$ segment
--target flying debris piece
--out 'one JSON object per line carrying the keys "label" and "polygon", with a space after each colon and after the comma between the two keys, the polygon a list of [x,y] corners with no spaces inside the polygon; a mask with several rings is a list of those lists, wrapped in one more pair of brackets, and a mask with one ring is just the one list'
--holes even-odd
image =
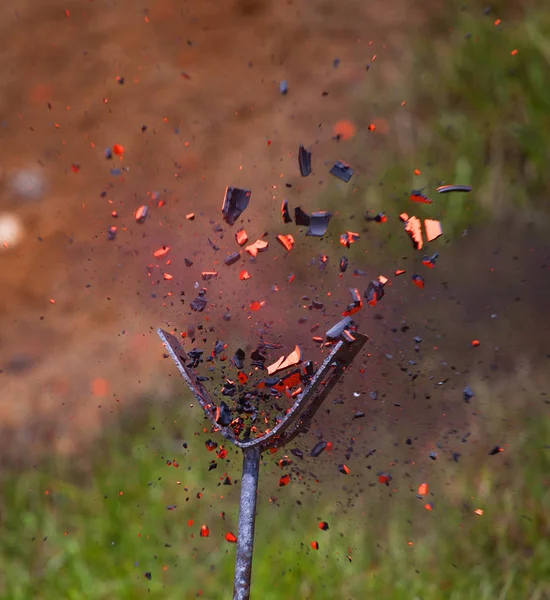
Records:
{"label": "flying debris piece", "polygon": [[429,268],[434,268],[437,259],[439,255],[438,253],[434,253],[431,257],[429,256],[424,256],[421,263]]}
{"label": "flying debris piece", "polygon": [[234,364],[237,369],[242,370],[244,367],[244,361],[246,357],[245,353],[241,348],[237,349],[232,359],[233,364]]}
{"label": "flying debris piece", "polygon": [[369,284],[363,296],[367,299],[367,304],[372,307],[376,306],[376,305],[383,297],[385,293],[384,290],[384,284],[379,280],[372,280]]}
{"label": "flying debris piece", "polygon": [[315,458],[319,456],[327,447],[327,442],[323,441],[319,441],[313,448],[310,453],[310,456]]}
{"label": "flying debris piece", "polygon": [[362,307],[362,301],[360,293],[357,288],[349,288],[350,293],[352,298],[352,302],[348,306],[346,310],[342,314],[342,316],[350,316],[354,314],[359,311]]}
{"label": "flying debris piece", "polygon": [[233,225],[248,206],[249,204],[251,193],[249,190],[245,190],[228,186],[226,189],[222,206],[222,212],[226,221],[229,225]]}
{"label": "flying debris piece", "polygon": [[239,276],[240,280],[242,281],[247,280],[251,278],[251,276],[249,272],[245,270],[241,270]]}
{"label": "flying debris piece", "polygon": [[342,256],[340,259],[339,266],[340,272],[343,273],[347,270],[349,262],[346,256]]}
{"label": "flying debris piece", "polygon": [[402,269],[397,269],[394,274],[396,275],[394,276],[399,276],[405,274],[406,272],[406,270]]}
{"label": "flying debris piece", "polygon": [[358,240],[360,238],[360,234],[348,231],[345,233],[340,235],[340,244],[348,248],[349,249],[351,244]]}
{"label": "flying debris piece", "polygon": [[464,389],[463,392],[464,401],[467,403],[470,403],[470,401],[475,395],[473,391],[470,386],[467,385]]}
{"label": "flying debris piece", "polygon": [[241,256],[242,255],[238,252],[234,252],[230,254],[229,254],[224,261],[224,265],[230,266],[234,264],[240,260]]}
{"label": "flying debris piece", "polygon": [[245,245],[248,241],[248,236],[245,230],[241,228],[236,232],[235,237],[237,243],[241,246]]}
{"label": "flying debris piece", "polygon": [[415,274],[413,274],[411,279],[414,284],[421,289],[424,289],[425,285],[424,278],[419,275]]}
{"label": "flying debris piece", "polygon": [[271,375],[278,371],[282,370],[300,363],[301,361],[301,351],[299,347],[300,346],[296,346],[294,351],[287,356],[283,356],[279,358],[276,362],[269,366],[267,368],[268,375]]}
{"label": "flying debris piece", "polygon": [[341,338],[342,334],[347,330],[356,330],[357,326],[355,322],[352,318],[348,316],[339,321],[339,322],[326,332],[326,336],[327,340],[331,341],[335,341]]}
{"label": "flying debris piece", "polygon": [[305,149],[303,145],[300,145],[299,149],[298,158],[300,172],[302,177],[306,177],[311,174],[312,170],[311,165],[311,153]]}
{"label": "flying debris piece", "polygon": [[284,199],[282,203],[281,210],[282,217],[285,224],[287,223],[291,223],[292,219],[289,210],[288,204],[288,200]]}
{"label": "flying debris piece", "polygon": [[184,258],[184,262],[187,267],[191,267],[194,263],[190,259],[186,258]]}
{"label": "flying debris piece", "polygon": [[306,213],[299,207],[296,207],[294,213],[295,211],[295,222],[297,226],[309,226],[310,224],[310,216]]}
{"label": "flying debris piece", "polygon": [[488,454],[491,456],[493,456],[503,452],[503,448],[502,448],[497,445],[490,450]]}
{"label": "flying debris piece", "polygon": [[425,232],[427,241],[429,242],[433,241],[442,235],[442,227],[440,221],[428,219],[425,219],[424,222]]}
{"label": "flying debris piece", "polygon": [[146,205],[142,205],[142,206],[138,208],[135,214],[135,219],[137,223],[142,224],[144,223],[148,215],[148,208]]}
{"label": "flying debris piece", "polygon": [[215,422],[224,427],[228,426],[232,422],[233,418],[230,410],[228,405],[222,400],[219,407],[216,408],[215,418]]}
{"label": "flying debris piece", "polygon": [[201,273],[202,279],[202,280],[207,281],[214,279],[216,276],[217,278],[218,273],[214,271],[204,271]]}
{"label": "flying debris piece", "polygon": [[279,85],[279,88],[281,95],[286,95],[288,92],[288,83],[286,80],[282,80]]}
{"label": "flying debris piece", "polygon": [[198,312],[202,312],[206,307],[208,302],[205,298],[199,296],[199,297],[195,298],[190,304],[191,309],[194,311]]}
{"label": "flying debris piece", "polygon": [[319,212],[315,212],[311,214],[309,228],[306,233],[307,236],[321,237],[325,234],[329,224],[329,222],[332,217],[332,213],[325,211],[321,211]]}
{"label": "flying debris piece", "polygon": [[405,230],[409,235],[415,249],[420,250],[423,246],[423,242],[421,226],[421,221],[417,217],[413,216],[414,217],[407,218],[405,222]]}
{"label": "flying debris piece", "polygon": [[439,193],[462,192],[471,192],[473,187],[466,185],[442,185],[435,189]]}
{"label": "flying debris piece", "polygon": [[116,226],[112,226],[108,228],[107,233],[107,238],[110,242],[111,241],[115,240],[117,233],[117,228]]}
{"label": "flying debris piece", "polygon": [[156,250],[153,254],[155,258],[161,258],[167,255],[170,250],[170,246],[163,245],[162,247]]}
{"label": "flying debris piece", "polygon": [[349,165],[341,161],[337,161],[331,169],[330,174],[345,182],[349,182],[354,172]]}
{"label": "flying debris piece", "polygon": [[286,235],[280,234],[278,236],[277,234],[277,239],[284,247],[287,251],[290,251],[293,247],[295,242],[293,236],[289,234]]}
{"label": "flying debris piece", "polygon": [[419,203],[427,204],[431,204],[432,203],[432,199],[431,199],[418,190],[413,190],[410,195],[410,200]]}
{"label": "flying debris piece", "polygon": [[247,251],[251,256],[256,257],[258,253],[266,250],[268,246],[268,242],[260,239],[250,245],[245,247],[245,251]]}
{"label": "flying debris piece", "polygon": [[329,525],[328,523],[323,521],[318,524],[319,528],[323,530],[323,531],[327,531],[329,529]]}
{"label": "flying debris piece", "polygon": [[387,216],[385,213],[381,212],[374,216],[371,216],[367,214],[365,216],[365,220],[370,222],[373,221],[379,223],[383,223],[387,221]]}

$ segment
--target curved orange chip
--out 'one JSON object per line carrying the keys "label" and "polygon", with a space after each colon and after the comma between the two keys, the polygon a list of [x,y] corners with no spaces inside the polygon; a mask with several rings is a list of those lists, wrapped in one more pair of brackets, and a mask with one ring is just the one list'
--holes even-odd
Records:
{"label": "curved orange chip", "polygon": [[421,483],[418,487],[418,495],[423,496],[427,494],[428,494],[429,488],[428,484],[426,483]]}
{"label": "curved orange chip", "polygon": [[293,236],[289,234],[288,235],[280,234],[277,237],[278,241],[284,246],[287,251],[290,251],[293,247],[295,242]]}
{"label": "curved orange chip", "polygon": [[227,532],[225,535],[226,542],[227,541],[231,543],[236,543],[237,541],[237,539],[235,535],[231,532]]}
{"label": "curved orange chip", "polygon": [[249,272],[245,270],[241,270],[240,273],[240,280],[247,280],[251,278],[251,276]]}
{"label": "curved orange chip", "polygon": [[235,236],[237,243],[241,246],[242,246],[247,243],[248,239],[248,235],[244,229],[240,229],[236,232]]}

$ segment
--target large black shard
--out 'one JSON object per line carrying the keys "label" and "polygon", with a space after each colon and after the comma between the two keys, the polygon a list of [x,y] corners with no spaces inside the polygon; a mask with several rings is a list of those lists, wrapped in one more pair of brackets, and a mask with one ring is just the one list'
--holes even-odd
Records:
{"label": "large black shard", "polygon": [[248,206],[250,201],[251,191],[227,186],[222,207],[222,211],[225,221],[232,226]]}
{"label": "large black shard", "polygon": [[464,402],[469,403],[470,401],[474,396],[475,395],[472,389],[468,385],[464,388],[463,392]]}
{"label": "large black shard", "polygon": [[232,361],[237,369],[242,370],[244,367],[244,361],[246,357],[245,352],[241,349],[239,347],[235,353],[232,359]]}
{"label": "large black shard", "polygon": [[311,152],[307,151],[303,145],[300,145],[299,149],[298,158],[300,172],[302,177],[306,177],[311,174],[312,170],[311,165]]}
{"label": "large black shard", "polygon": [[222,401],[216,411],[216,422],[220,425],[224,427],[228,426],[233,420],[230,409],[226,403]]}
{"label": "large black shard", "polygon": [[331,169],[330,174],[345,182],[349,182],[354,172],[352,168],[347,164],[341,161],[337,161]]}
{"label": "large black shard", "polygon": [[295,211],[295,221],[296,225],[301,226],[309,226],[310,224],[310,216],[306,213],[300,207],[296,207],[294,213]]}
{"label": "large black shard", "polygon": [[384,295],[384,285],[378,280],[374,280],[369,283],[364,295],[367,301],[367,304],[374,307],[380,301]]}
{"label": "large black shard", "polygon": [[344,272],[347,270],[349,262],[347,257],[346,256],[342,256],[340,259],[339,266],[340,272]]}
{"label": "large black shard", "polygon": [[197,312],[201,312],[206,308],[207,304],[207,300],[205,298],[198,296],[200,297],[195,298],[190,304],[190,306],[192,310]]}
{"label": "large black shard", "polygon": [[319,456],[326,448],[328,444],[327,443],[326,441],[319,441],[313,448],[310,453],[310,456],[315,458]]}
{"label": "large black shard", "polygon": [[319,212],[315,212],[311,214],[309,228],[306,233],[307,237],[308,236],[322,237],[326,232],[328,228],[329,222],[332,216],[332,213],[325,211],[321,211]]}
{"label": "large black shard", "polygon": [[284,199],[282,203],[281,210],[282,217],[285,224],[287,223],[291,223],[292,221],[292,217],[291,217],[288,205],[288,200]]}

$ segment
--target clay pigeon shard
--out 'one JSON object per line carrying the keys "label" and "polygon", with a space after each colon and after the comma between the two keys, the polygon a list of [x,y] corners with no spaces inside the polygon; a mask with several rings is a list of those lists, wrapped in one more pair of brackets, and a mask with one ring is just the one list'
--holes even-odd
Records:
{"label": "clay pigeon shard", "polygon": [[191,309],[196,312],[203,312],[206,307],[208,302],[205,298],[198,296],[200,297],[195,298],[190,304]]}
{"label": "clay pigeon shard", "polygon": [[245,247],[245,251],[249,253],[252,257],[256,257],[258,253],[266,250],[268,246],[268,242],[260,239],[250,245]]}
{"label": "clay pigeon shard", "polygon": [[424,256],[421,263],[429,268],[434,268],[437,259],[439,255],[438,253],[435,253],[431,256]]}
{"label": "clay pigeon shard", "polygon": [[281,95],[286,95],[288,92],[288,83],[286,80],[282,80],[279,85],[279,90]]}
{"label": "clay pigeon shard", "polygon": [[343,273],[347,270],[349,262],[346,256],[342,256],[340,259],[339,266],[340,272]]}
{"label": "clay pigeon shard", "polygon": [[186,258],[184,258],[184,262],[187,267],[191,267],[194,263],[190,259]]}
{"label": "clay pigeon shard", "polygon": [[217,277],[218,273],[215,271],[203,271],[201,274],[202,280],[207,281],[211,280]]}
{"label": "clay pigeon shard", "polygon": [[309,226],[310,224],[310,216],[306,213],[299,207],[296,207],[294,212],[295,222],[297,226]]}
{"label": "clay pigeon shard", "polygon": [[224,261],[225,266],[230,266],[234,264],[240,260],[241,256],[242,255],[238,252],[234,252],[230,254],[229,254]]}
{"label": "clay pigeon shard", "polygon": [[360,236],[359,234],[354,232],[346,231],[346,233],[340,235],[340,244],[344,246],[349,249],[351,244],[358,240],[359,240]]}
{"label": "clay pigeon shard", "polygon": [[423,277],[417,274],[413,274],[411,279],[415,286],[416,285],[419,289],[424,289],[425,285],[425,281]]}
{"label": "clay pigeon shard", "polygon": [[432,200],[420,191],[418,190],[412,190],[410,196],[410,200],[419,203],[427,204],[431,204]]}
{"label": "clay pigeon shard", "polygon": [[280,365],[279,370],[285,369],[291,366],[295,366],[301,362],[301,354],[302,356],[301,350],[299,346],[295,346],[294,351],[287,356],[284,360],[282,364]]}
{"label": "clay pigeon shard", "polygon": [[290,251],[293,247],[295,242],[293,236],[289,234],[283,235],[285,234],[279,234],[278,236],[277,234],[277,239],[287,251]]}
{"label": "clay pigeon shard", "polygon": [[442,185],[435,189],[439,193],[462,192],[468,193],[472,191],[472,187],[467,185]]}
{"label": "clay pigeon shard", "polygon": [[423,246],[423,240],[421,226],[421,221],[417,217],[413,216],[414,217],[407,218],[405,222],[405,230],[409,235],[415,249],[420,250]]}
{"label": "clay pigeon shard", "polygon": [[108,228],[107,233],[107,238],[110,242],[111,241],[115,240],[117,233],[117,228],[116,226],[112,226]]}
{"label": "clay pigeon shard", "polygon": [[299,149],[298,158],[300,172],[302,177],[306,177],[311,174],[312,170],[311,165],[311,153],[305,149],[303,145],[300,145]]}
{"label": "clay pigeon shard", "polygon": [[235,237],[237,243],[241,246],[245,245],[248,241],[248,236],[245,230],[241,228],[236,232]]}
{"label": "clay pigeon shard", "polygon": [[217,406],[215,417],[216,423],[224,427],[228,426],[232,422],[233,418],[230,410],[228,406],[223,400],[218,408]]}
{"label": "clay pigeon shard", "polygon": [[355,330],[357,326],[354,320],[348,316],[341,320],[335,325],[326,332],[326,336],[327,340],[331,341],[335,341],[340,339],[345,330]]}
{"label": "clay pigeon shard", "polygon": [[285,359],[285,356],[281,356],[276,362],[268,366],[267,369],[268,375],[271,375],[278,371],[283,363]]}
{"label": "clay pigeon shard", "polygon": [[463,392],[464,401],[467,403],[470,403],[470,401],[475,395],[473,391],[470,386],[467,385],[464,389]]}
{"label": "clay pigeon shard", "polygon": [[148,208],[146,205],[142,205],[142,206],[138,208],[135,214],[135,219],[138,224],[143,224],[147,218],[148,214]]}
{"label": "clay pigeon shard", "polygon": [[346,310],[341,316],[350,316],[354,314],[359,311],[362,307],[362,301],[360,293],[357,288],[349,288],[350,293],[352,298],[352,302],[348,306]]}
{"label": "clay pigeon shard", "polygon": [[373,221],[379,223],[383,223],[387,221],[387,216],[385,213],[381,212],[373,216],[371,216],[367,214],[365,214],[365,220],[369,222]]}
{"label": "clay pigeon shard", "polygon": [[292,218],[290,214],[288,203],[288,199],[284,199],[282,203],[281,210],[282,217],[285,224],[290,223],[292,222]]}
{"label": "clay pigeon shard", "polygon": [[232,361],[236,368],[240,370],[244,369],[244,361],[246,357],[245,353],[241,348],[237,349],[232,359]]}
{"label": "clay pigeon shard", "polygon": [[321,211],[319,212],[315,212],[311,214],[309,227],[306,233],[307,236],[322,237],[327,231],[330,220],[332,217],[332,213],[325,211]]}
{"label": "clay pigeon shard", "polygon": [[251,191],[228,186],[226,189],[222,206],[222,211],[225,221],[232,226],[248,206],[250,201]]}
{"label": "clay pigeon shard", "polygon": [[432,242],[443,234],[441,225],[440,221],[428,219],[424,219],[424,223],[426,238],[428,242]]}
{"label": "clay pigeon shard", "polygon": [[331,169],[330,174],[345,182],[349,182],[354,172],[349,165],[341,161],[337,161]]}
{"label": "clay pigeon shard", "polygon": [[310,456],[315,458],[319,456],[326,448],[328,444],[324,441],[320,441],[313,447],[310,453]]}
{"label": "clay pigeon shard", "polygon": [[366,299],[369,306],[373,307],[383,298],[384,294],[384,285],[378,280],[372,280],[369,284],[365,292],[364,296]]}

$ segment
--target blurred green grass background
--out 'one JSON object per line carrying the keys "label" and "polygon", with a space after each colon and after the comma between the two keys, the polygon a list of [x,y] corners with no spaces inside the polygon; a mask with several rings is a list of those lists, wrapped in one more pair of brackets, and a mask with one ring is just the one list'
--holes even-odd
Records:
{"label": "blurred green grass background", "polygon": [[[542,409],[532,409],[528,398],[517,399],[497,409],[512,450],[488,463],[485,448],[467,458],[449,485],[440,490],[433,511],[424,510],[414,491],[406,501],[388,503],[385,489],[369,488],[348,511],[329,492],[310,498],[298,485],[278,490],[274,465],[265,469],[261,486],[253,583],[253,596],[267,600],[284,598],[461,600],[550,599],[550,424]],[[222,486],[223,460],[215,471],[207,472],[206,434],[197,435],[199,418],[167,408],[132,416],[130,427],[108,431],[92,456],[70,462],[48,460],[24,472],[4,471],[0,476],[0,597],[11,600],[67,598],[72,600],[226,598],[231,595],[234,547],[223,538],[227,531],[236,532],[238,486]],[[446,233],[457,235],[473,223],[510,218],[536,222],[547,213],[550,124],[550,12],[543,2],[493,3],[493,10],[485,15],[483,2],[449,2],[420,39],[411,32],[411,54],[403,59],[404,76],[392,90],[370,79],[369,96],[374,112],[394,123],[395,103],[407,99],[395,133],[382,141],[369,166],[383,185],[365,185],[363,196],[352,195],[349,187],[334,187],[330,195],[339,206],[344,200],[355,210],[400,210],[403,191],[446,182],[474,185],[476,195],[455,197],[443,214],[436,206],[425,209],[445,221]],[[497,404],[488,399],[482,427],[489,429]],[[230,448],[231,474],[236,477],[238,455]],[[318,519],[326,519],[331,527],[326,533],[317,527]],[[210,537],[200,538],[200,526],[210,527]],[[478,516],[473,511],[482,505],[485,514]],[[394,252],[400,251],[404,242],[395,242]],[[310,547],[313,540],[320,542],[319,551]],[[177,459],[179,468],[166,463]],[[293,503],[301,499],[308,508]]]}

